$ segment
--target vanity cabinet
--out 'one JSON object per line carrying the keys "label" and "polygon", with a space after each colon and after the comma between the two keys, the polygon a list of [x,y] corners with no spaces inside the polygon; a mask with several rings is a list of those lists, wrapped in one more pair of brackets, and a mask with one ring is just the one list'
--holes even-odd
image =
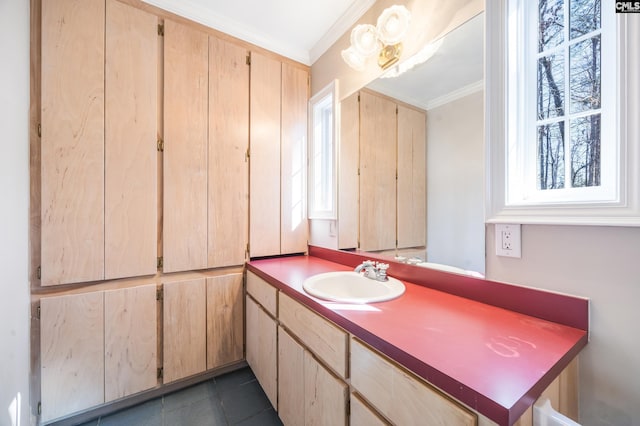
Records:
{"label": "vanity cabinet", "polygon": [[355,390],[383,415],[395,424],[427,424],[458,425],[472,426],[477,424],[477,416],[462,406],[454,402],[443,394],[406,371],[395,365],[354,338],[351,338],[351,384]]}
{"label": "vanity cabinet", "polygon": [[42,418],[44,422],[152,388],[157,385],[157,343],[156,284],[123,289],[46,297],[40,299],[41,317],[41,328],[40,341]]}
{"label": "vanity cabinet", "polygon": [[347,415],[348,385],[334,376],[320,363],[315,359],[311,352],[307,350],[292,337],[289,333],[279,326],[278,331],[278,414],[285,425],[309,425],[314,424],[347,425]]}
{"label": "vanity cabinet", "polygon": [[371,91],[363,90],[352,95],[341,102],[341,137],[339,149],[339,175],[338,248],[342,249],[358,247],[363,250],[373,251],[426,246],[426,113]]}
{"label": "vanity cabinet", "polygon": [[157,128],[157,17],[114,0],[48,0],[42,2],[41,44],[41,94],[41,285],[46,286],[150,274],[156,271],[156,156],[155,143]]}
{"label": "vanity cabinet", "polygon": [[309,96],[308,71],[256,52],[251,52],[250,139],[250,257],[306,252],[307,248],[306,192],[306,177],[307,103]]}

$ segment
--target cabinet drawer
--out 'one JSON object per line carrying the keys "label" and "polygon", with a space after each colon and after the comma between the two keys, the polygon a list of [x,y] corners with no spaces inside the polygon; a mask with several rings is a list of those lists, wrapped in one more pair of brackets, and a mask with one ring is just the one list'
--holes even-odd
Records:
{"label": "cabinet drawer", "polygon": [[276,301],[277,289],[255,274],[247,270],[247,291],[255,300],[261,304],[264,309],[272,315],[276,317]]}
{"label": "cabinet drawer", "polygon": [[279,298],[279,321],[301,340],[314,354],[320,358],[341,377],[346,377],[347,359],[347,334],[326,320],[281,292]]}
{"label": "cabinet drawer", "polygon": [[466,409],[448,398],[433,388],[396,366],[356,340],[352,338],[351,347],[351,384],[355,389],[393,423],[405,425],[416,424],[472,426],[477,424],[476,416]]}
{"label": "cabinet drawer", "polygon": [[390,424],[383,420],[355,394],[351,394],[350,403],[350,426],[386,426]]}

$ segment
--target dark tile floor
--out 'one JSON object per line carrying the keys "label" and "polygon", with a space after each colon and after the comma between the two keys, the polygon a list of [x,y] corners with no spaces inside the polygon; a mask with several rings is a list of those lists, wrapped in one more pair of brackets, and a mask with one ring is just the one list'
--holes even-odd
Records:
{"label": "dark tile floor", "polygon": [[130,425],[141,426],[164,426],[253,425],[265,426],[282,424],[250,368],[246,367],[237,371],[223,375],[207,381],[141,404],[133,407],[83,424],[82,426],[126,426]]}

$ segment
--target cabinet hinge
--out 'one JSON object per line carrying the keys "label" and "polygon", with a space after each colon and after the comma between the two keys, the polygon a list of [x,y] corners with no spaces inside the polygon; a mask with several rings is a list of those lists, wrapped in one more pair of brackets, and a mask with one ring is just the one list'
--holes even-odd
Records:
{"label": "cabinet hinge", "polygon": [[357,171],[357,175],[360,176],[360,168],[358,168]]}
{"label": "cabinet hinge", "polygon": [[158,24],[157,28],[157,32],[159,36],[164,36],[164,24]]}
{"label": "cabinet hinge", "polygon": [[249,53],[246,57],[246,65],[250,66],[251,64],[251,57]]}
{"label": "cabinet hinge", "polygon": [[360,94],[358,94],[357,101],[360,102]]}
{"label": "cabinet hinge", "polygon": [[164,143],[163,139],[159,138],[157,140],[157,151],[159,152],[163,152],[164,150]]}
{"label": "cabinet hinge", "polygon": [[40,401],[37,404],[37,414],[40,415],[42,414],[42,405]]}
{"label": "cabinet hinge", "polygon": [[399,111],[398,106],[396,106],[396,109],[395,112],[397,116]]}
{"label": "cabinet hinge", "polygon": [[157,289],[156,292],[156,300],[161,301],[159,300],[163,300],[163,289]]}
{"label": "cabinet hinge", "polygon": [[398,172],[396,169],[396,172],[395,177],[397,181],[398,178]]}
{"label": "cabinet hinge", "polygon": [[250,157],[250,148],[247,148],[245,155],[245,162],[249,162],[248,161]]}
{"label": "cabinet hinge", "polygon": [[247,243],[246,248],[246,258],[249,258],[250,252],[250,245],[251,244]]}
{"label": "cabinet hinge", "polygon": [[41,279],[41,266],[38,266],[36,272],[37,279]]}
{"label": "cabinet hinge", "polygon": [[42,128],[41,123],[38,123],[37,130],[38,137],[41,137],[42,132]]}
{"label": "cabinet hinge", "polygon": [[41,318],[41,306],[37,306],[36,311],[36,319],[40,320]]}
{"label": "cabinet hinge", "polygon": [[163,258],[162,256],[157,258],[157,269],[159,269],[159,270],[163,268]]}
{"label": "cabinet hinge", "polygon": [[157,377],[158,379],[162,379],[163,377],[163,368],[161,367],[160,366],[157,370]]}

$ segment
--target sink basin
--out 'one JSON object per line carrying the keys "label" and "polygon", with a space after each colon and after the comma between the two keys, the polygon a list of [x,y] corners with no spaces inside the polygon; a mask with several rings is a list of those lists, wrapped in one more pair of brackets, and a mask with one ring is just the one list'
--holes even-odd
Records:
{"label": "sink basin", "polygon": [[319,274],[308,278],[303,282],[303,287],[305,291],[311,295],[322,299],[339,302],[363,304],[390,300],[401,296],[405,291],[405,287],[402,282],[392,277],[388,277],[388,281],[383,282],[365,277],[353,271],[340,271]]}

